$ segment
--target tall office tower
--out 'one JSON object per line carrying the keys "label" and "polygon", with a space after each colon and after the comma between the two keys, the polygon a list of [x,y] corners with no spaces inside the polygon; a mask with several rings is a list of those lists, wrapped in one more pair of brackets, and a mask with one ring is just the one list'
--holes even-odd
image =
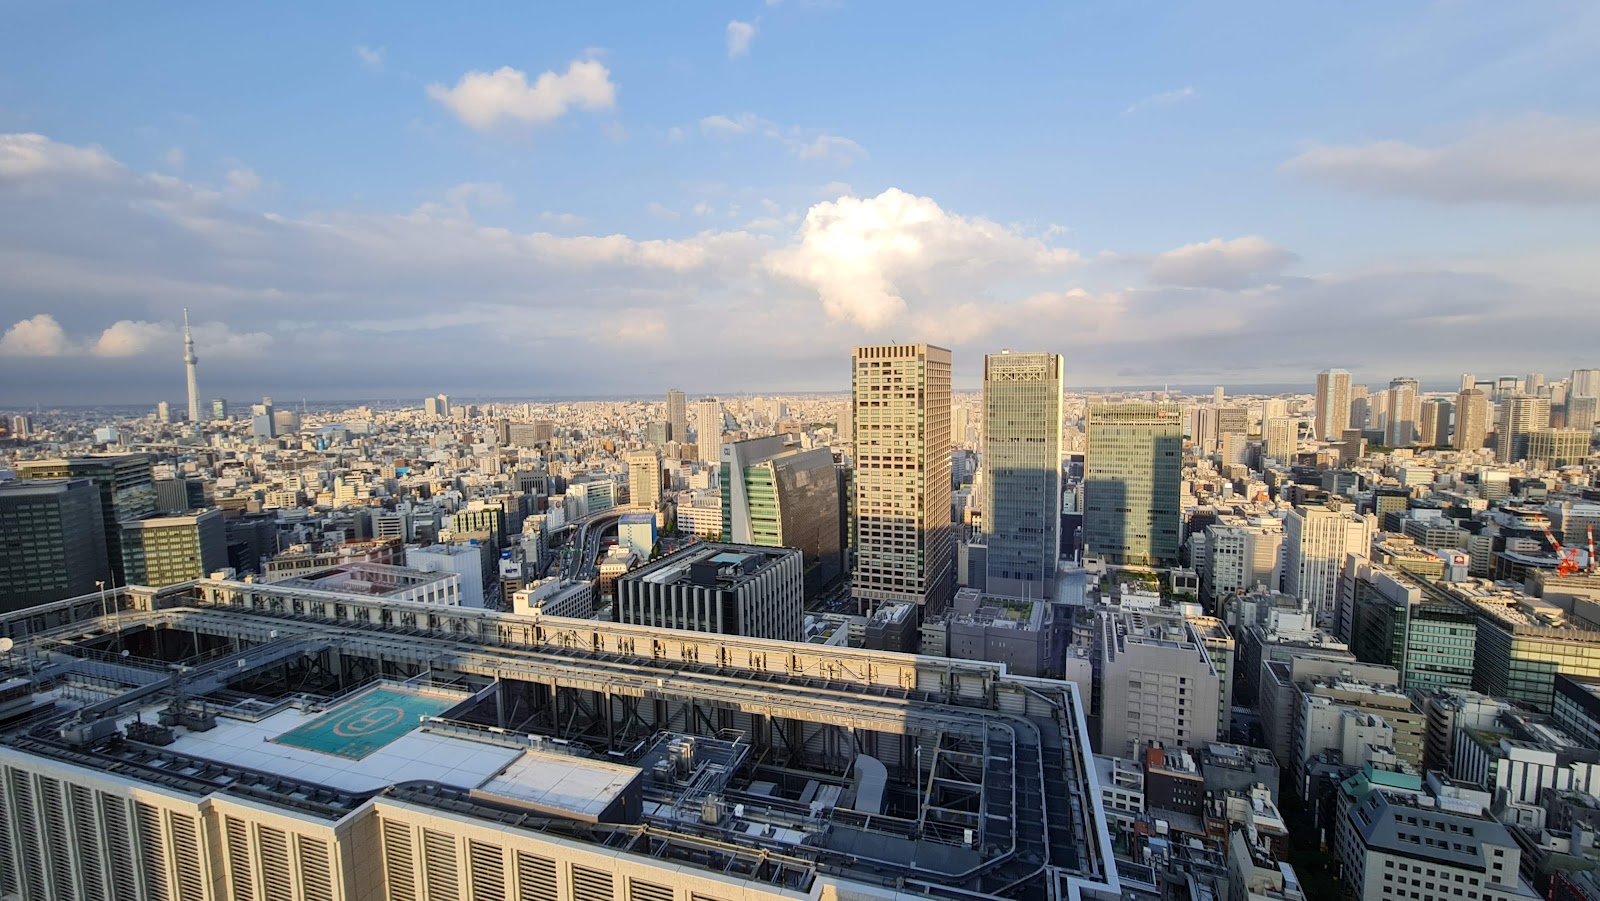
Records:
{"label": "tall office tower", "polygon": [[1215,386],[1213,392],[1213,404],[1220,407],[1224,404],[1225,398],[1225,390],[1223,386]]}
{"label": "tall office tower", "polygon": [[1600,397],[1600,369],[1574,369],[1571,374],[1568,387],[1568,396]]}
{"label": "tall office tower", "polygon": [[1288,404],[1284,398],[1268,398],[1261,404],[1261,418],[1263,422],[1270,419],[1288,417]]}
{"label": "tall office tower", "polygon": [[662,491],[662,466],[660,453],[656,448],[630,452],[625,457],[629,479],[630,505],[654,511],[659,508]]}
{"label": "tall office tower", "polygon": [[1472,373],[1463,373],[1460,378],[1460,383],[1459,390],[1463,391],[1474,388],[1476,385],[1475,375]]}
{"label": "tall office tower", "polygon": [[1089,405],[1084,487],[1085,495],[1084,539],[1087,552],[1100,555],[1110,565],[1176,566],[1179,561],[1182,447],[1181,408],[1178,404],[1100,403]]}
{"label": "tall office tower", "polygon": [[1420,385],[1415,378],[1400,377],[1392,380],[1388,391],[1386,443],[1392,447],[1411,447],[1418,443],[1420,411]]}
{"label": "tall office tower", "polygon": [[[647,443],[658,448],[664,447],[669,443],[672,427],[670,423],[665,421],[657,421],[646,424],[645,439]],[[509,424],[507,424],[507,437],[509,440]]]}
{"label": "tall office tower", "polygon": [[33,430],[33,417],[28,414],[16,414],[11,417],[10,422],[11,436],[18,439],[31,437]]}
{"label": "tall office tower", "polygon": [[613,620],[620,623],[790,641],[802,641],[804,613],[802,552],[798,549],[721,543],[697,543],[616,579]]}
{"label": "tall office tower", "polygon": [[188,411],[189,423],[194,424],[201,422],[201,415],[197,381],[197,357],[194,350],[194,343],[189,324],[187,308],[184,308],[184,360],[186,372]]}
{"label": "tall office tower", "polygon": [[120,523],[121,553],[128,584],[161,587],[204,577],[228,565],[225,516],[219,507],[183,515],[170,516],[154,515]]}
{"label": "tall office tower", "polygon": [[1368,558],[1376,524],[1374,518],[1343,509],[1332,502],[1327,506],[1295,506],[1285,519],[1284,591],[1302,600],[1303,609],[1316,613],[1320,621],[1331,617],[1337,600],[1337,581],[1347,556],[1352,555],[1362,559]]}
{"label": "tall office tower", "polygon": [[1502,376],[1497,379],[1495,385],[1495,400],[1499,401],[1522,392],[1521,382],[1513,376]]}
{"label": "tall office tower", "polygon": [[1259,522],[1236,521],[1212,524],[1206,527],[1205,542],[1205,576],[1201,587],[1205,599],[1214,603],[1233,594],[1252,590],[1258,583],[1275,591],[1280,583],[1284,537],[1281,524],[1275,519],[1268,517]]}
{"label": "tall office tower", "polygon": [[1545,375],[1542,373],[1530,373],[1525,376],[1523,381],[1524,387],[1524,393],[1535,396],[1547,393]]}
{"label": "tall office tower", "polygon": [[670,439],[681,443],[687,443],[689,438],[687,396],[685,392],[677,389],[670,389],[666,395],[666,419],[670,428]]}
{"label": "tall office tower", "polygon": [[158,402],[156,412],[156,419],[162,423],[172,423],[170,403],[164,400]]}
{"label": "tall office tower", "polygon": [[1445,448],[1450,446],[1451,425],[1455,408],[1454,400],[1443,398],[1424,400],[1423,407],[1422,427],[1418,442],[1431,447]]}
{"label": "tall office tower", "polygon": [[951,441],[952,447],[959,447],[967,441],[969,426],[969,411],[963,404],[953,403],[951,409]]}
{"label": "tall office tower", "polygon": [[695,403],[697,425],[696,432],[696,441],[700,459],[715,466],[720,466],[724,419],[724,412],[721,402],[715,398],[709,397]]}
{"label": "tall office tower", "polygon": [[436,396],[431,396],[424,399],[423,408],[425,415],[436,418],[440,416],[440,408],[438,400]]}
{"label": "tall office tower", "polygon": [[1529,438],[1533,433],[1549,428],[1550,412],[1550,399],[1523,394],[1512,394],[1502,401],[1499,408],[1499,418],[1496,425],[1496,462],[1510,463],[1527,458]]}
{"label": "tall office tower", "polygon": [[1315,437],[1324,441],[1339,440],[1350,425],[1351,385],[1351,374],[1344,369],[1330,369],[1317,374],[1314,414]]}
{"label": "tall office tower", "polygon": [[1489,431],[1489,406],[1487,393],[1475,387],[1462,389],[1457,396],[1454,426],[1451,445],[1457,450],[1472,451],[1483,447]]}
{"label": "tall office tower", "polygon": [[1347,430],[1362,431],[1373,425],[1377,418],[1373,414],[1374,399],[1370,397],[1367,385],[1355,385],[1351,391],[1352,397],[1350,408]]}
{"label": "tall office tower", "polygon": [[1600,398],[1585,396],[1573,396],[1569,395],[1566,401],[1566,423],[1568,428],[1588,430],[1592,431],[1600,418]]}
{"label": "tall office tower", "polygon": [[261,439],[273,439],[277,437],[277,421],[275,415],[275,410],[270,397],[264,397],[261,404],[251,405],[252,425],[251,430],[252,436]]}
{"label": "tall office tower", "polygon": [[826,446],[802,448],[797,436],[786,434],[723,444],[720,476],[722,517],[721,535],[734,544],[797,548],[803,553],[807,595],[814,595],[841,575],[843,562],[841,539],[843,508],[832,453]]}
{"label": "tall office tower", "polygon": [[1247,444],[1247,438],[1249,430],[1249,410],[1244,407],[1214,407],[1213,411],[1216,418],[1216,448],[1224,452],[1223,463],[1236,463],[1243,462],[1242,457]]}
{"label": "tall office tower", "polygon": [[987,548],[985,594],[1010,598],[1047,599],[1054,598],[1057,562],[1060,555],[1061,457],[1063,358],[1054,353],[1006,353],[986,355],[984,362],[984,430],[982,533]]}
{"label": "tall office tower", "polygon": [[228,409],[227,400],[220,398],[212,400],[211,419],[219,421],[223,421],[228,419]]}
{"label": "tall office tower", "polygon": [[90,478],[98,489],[106,556],[116,584],[127,584],[126,574],[122,563],[119,522],[154,514],[158,508],[152,469],[152,458],[146,453],[28,461],[20,461],[15,465],[18,477],[25,480]]}
{"label": "tall office tower", "polygon": [[91,479],[34,479],[0,481],[0,614],[96,591],[96,582],[110,584],[111,574],[98,488]]}
{"label": "tall office tower", "polygon": [[1276,417],[1263,420],[1263,434],[1266,456],[1280,462],[1286,462],[1293,456],[1297,443],[1298,421],[1287,417]]}
{"label": "tall office tower", "polygon": [[925,344],[861,346],[853,350],[852,388],[856,434],[855,479],[856,557],[853,583],[855,598],[875,606],[891,601],[912,602],[932,614],[944,609],[955,588],[955,533],[951,521],[951,353],[947,349]]}
{"label": "tall office tower", "polygon": [[847,398],[841,407],[836,426],[837,435],[840,442],[851,445],[854,437],[853,422],[853,401]]}

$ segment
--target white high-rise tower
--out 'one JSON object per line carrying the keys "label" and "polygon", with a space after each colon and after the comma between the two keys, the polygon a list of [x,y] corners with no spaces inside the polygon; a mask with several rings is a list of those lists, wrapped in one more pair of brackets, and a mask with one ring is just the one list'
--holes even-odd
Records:
{"label": "white high-rise tower", "polygon": [[186,369],[186,373],[188,396],[188,416],[190,424],[196,424],[200,422],[200,409],[197,382],[197,358],[194,351],[194,343],[188,320],[187,308],[184,308],[184,361]]}

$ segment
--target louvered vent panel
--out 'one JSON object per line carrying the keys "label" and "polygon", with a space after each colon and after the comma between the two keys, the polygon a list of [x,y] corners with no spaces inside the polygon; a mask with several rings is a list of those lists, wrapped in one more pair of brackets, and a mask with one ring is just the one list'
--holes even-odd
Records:
{"label": "louvered vent panel", "polygon": [[472,901],[506,901],[504,853],[499,846],[469,839],[468,848]]}
{"label": "louvered vent panel", "polygon": [[51,882],[60,901],[76,901],[75,864],[69,838],[65,794],[61,783],[52,778],[40,778],[37,783],[38,789],[36,800],[44,825],[45,850]]}
{"label": "louvered vent panel", "polygon": [[629,878],[629,888],[628,901],[674,901],[674,893],[671,888],[659,884],[637,879]]}
{"label": "louvered vent panel", "polygon": [[414,856],[411,827],[407,824],[383,819],[382,833],[383,841],[384,867],[387,895],[390,901],[416,901],[417,897],[414,870]]}
{"label": "louvered vent panel", "polygon": [[135,840],[130,822],[128,803],[125,799],[109,795],[101,795],[101,809],[105,825],[110,864],[109,881],[114,901],[139,901],[138,881],[140,869]]}
{"label": "louvered vent panel", "polygon": [[231,816],[224,819],[225,839],[230,889],[232,901],[254,901],[254,883],[250,850],[249,824],[243,820]]}
{"label": "louvered vent panel", "polygon": [[84,891],[86,898],[99,900],[104,897],[105,877],[103,867],[99,825],[97,815],[96,792],[84,786],[69,784],[68,788],[76,845],[78,850],[76,862],[82,877]]}
{"label": "louvered vent panel", "polygon": [[300,860],[302,883],[305,901],[333,901],[334,894],[332,873],[328,848],[326,842],[305,836],[297,837]]}
{"label": "louvered vent panel", "polygon": [[166,866],[164,838],[162,828],[162,815],[160,809],[141,802],[135,802],[136,816],[140,854],[140,866],[144,876],[150,901],[170,901]]}
{"label": "louvered vent panel", "polygon": [[558,881],[556,864],[552,860],[518,851],[517,856],[518,882],[519,886],[518,901],[558,901]]}
{"label": "louvered vent panel", "polygon": [[447,833],[423,829],[423,859],[426,891],[429,901],[459,901],[460,893],[457,865],[457,853],[455,837]]}
{"label": "louvered vent panel", "polygon": [[261,869],[261,896],[266,901],[294,901],[294,886],[289,858],[289,850],[287,838],[284,831],[262,825],[257,828]]}
{"label": "louvered vent panel", "polygon": [[572,869],[572,901],[613,901],[613,879],[610,873],[573,864]]}

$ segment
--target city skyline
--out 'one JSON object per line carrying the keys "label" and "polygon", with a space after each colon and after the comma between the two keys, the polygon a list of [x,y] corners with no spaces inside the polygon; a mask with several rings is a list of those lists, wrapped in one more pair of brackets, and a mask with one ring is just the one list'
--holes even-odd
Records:
{"label": "city skyline", "polygon": [[[1269,11],[1165,10],[1149,17],[1039,6],[912,16],[895,7],[783,3],[689,11],[642,9],[626,28],[565,13],[502,10],[498,29],[430,17],[322,11],[314,29],[294,10],[244,29],[226,9],[200,16],[126,9],[89,21],[52,7],[23,10],[0,50],[0,237],[0,404],[181,401],[182,307],[190,307],[205,397],[340,397],[451,394],[652,395],[663,372],[692,392],[839,390],[837,350],[866,342],[931,341],[953,350],[956,387],[977,387],[983,352],[1023,345],[1067,354],[1077,385],[1290,384],[1329,366],[1365,373],[1399,357],[1424,385],[1446,384],[1465,356],[1508,372],[1583,366],[1586,330],[1551,326],[1585,318],[1600,300],[1593,163],[1600,127],[1579,87],[1593,76],[1600,11],[1575,2],[1532,8],[1476,3]],[[819,46],[836,64],[805,66]]]}

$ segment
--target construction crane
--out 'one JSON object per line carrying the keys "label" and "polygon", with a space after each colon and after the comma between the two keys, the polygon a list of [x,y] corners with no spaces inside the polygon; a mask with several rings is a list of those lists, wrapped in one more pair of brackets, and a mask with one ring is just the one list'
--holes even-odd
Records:
{"label": "construction crane", "polygon": [[[1548,527],[1543,528],[1543,534],[1554,550],[1558,558],[1558,563],[1556,571],[1559,576],[1567,576],[1580,571],[1581,567],[1577,564],[1577,550],[1564,548],[1554,536]],[[1592,535],[1592,526],[1590,532],[1591,545],[1590,562],[1590,569],[1593,569]]]}

